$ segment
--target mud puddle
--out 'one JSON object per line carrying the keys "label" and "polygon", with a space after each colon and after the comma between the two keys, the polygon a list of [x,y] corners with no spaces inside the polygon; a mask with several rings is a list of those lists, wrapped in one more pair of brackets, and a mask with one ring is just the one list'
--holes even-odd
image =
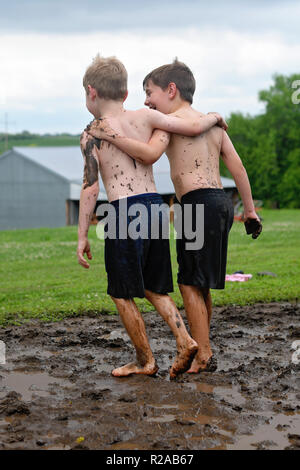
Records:
{"label": "mud puddle", "polygon": [[134,351],[118,317],[105,315],[93,318],[83,317],[56,323],[40,323],[35,321],[19,326],[11,326],[0,329],[0,339],[6,344],[6,364],[0,364],[0,449],[73,449],[138,450],[259,449],[300,449],[300,366],[292,363],[292,343],[300,338],[300,309],[297,305],[276,303],[242,307],[216,308],[212,319],[211,338],[212,346],[218,361],[217,372],[192,375],[184,374],[174,381],[170,381],[168,371],[175,356],[175,342],[167,326],[155,312],[144,315],[148,336],[160,369],[156,377],[133,376],[126,378],[115,378],[110,375],[112,369],[134,359]]}

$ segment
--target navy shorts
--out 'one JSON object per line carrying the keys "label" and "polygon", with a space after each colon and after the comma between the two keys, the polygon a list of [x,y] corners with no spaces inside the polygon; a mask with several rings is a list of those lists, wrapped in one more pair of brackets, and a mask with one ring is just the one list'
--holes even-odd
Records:
{"label": "navy shorts", "polygon": [[[157,208],[164,202],[158,193],[145,193],[110,202],[116,211],[116,237],[105,238],[105,264],[108,282],[107,293],[113,297],[128,299],[136,297],[145,298],[145,289],[160,294],[166,294],[173,291],[173,284],[169,242],[169,237],[163,239],[162,234],[163,215],[160,211],[157,217],[151,216],[151,207],[155,204]],[[136,225],[138,232],[143,224],[143,234],[136,239],[131,238],[130,225],[139,219],[141,223]],[[146,208],[135,216],[128,215],[128,209],[134,204],[141,204]],[[151,222],[154,227],[157,238],[151,236]],[[127,214],[122,205],[125,201],[127,205]],[[164,212],[164,218],[168,221],[168,213]],[[123,235],[120,237],[121,218]],[[124,238],[124,224],[126,233]]]}
{"label": "navy shorts", "polygon": [[184,222],[184,205],[189,203],[192,207],[192,230],[196,231],[196,223],[195,219],[196,211],[196,204],[204,204],[204,243],[202,248],[197,250],[192,250],[186,249],[186,243],[192,241],[184,237],[184,227],[182,226],[183,238],[176,240],[177,255],[177,259],[179,267],[177,279],[179,284],[190,285],[203,288],[224,289],[225,283],[227,257],[228,237],[233,221],[233,206],[231,200],[227,195],[223,189],[205,188],[189,192],[182,197],[181,202],[183,216],[182,219]]}

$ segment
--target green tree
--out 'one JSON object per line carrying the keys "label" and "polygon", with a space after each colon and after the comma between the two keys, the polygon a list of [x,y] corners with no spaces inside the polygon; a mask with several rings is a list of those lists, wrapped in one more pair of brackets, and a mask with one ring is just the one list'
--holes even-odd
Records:
{"label": "green tree", "polygon": [[288,156],[287,159],[290,164],[287,169],[283,176],[282,180],[279,186],[279,190],[282,200],[282,205],[286,207],[296,208],[300,208],[300,149],[298,148],[291,151]]}
{"label": "green tree", "polygon": [[292,85],[295,81],[300,79],[300,74],[294,74],[288,77],[281,75],[274,75],[274,83],[269,90],[260,91],[259,95],[259,99],[266,104],[266,111],[264,115],[264,124],[265,130],[272,129],[276,131],[275,140],[278,165],[283,175],[290,165],[290,161],[287,158],[291,151],[300,147],[300,105],[292,103],[292,96],[294,92]]}
{"label": "green tree", "polygon": [[[270,203],[278,207],[300,207],[300,131],[300,104],[292,103],[292,96],[296,91],[291,85],[300,79],[300,74],[294,74],[288,77],[281,75],[274,75],[274,84],[267,90],[259,91],[259,100],[265,103],[265,112],[257,116],[252,116],[235,113],[230,115],[228,132],[247,170],[251,184],[254,198],[263,199],[265,203]],[[221,173],[227,176],[226,170],[221,165]]]}

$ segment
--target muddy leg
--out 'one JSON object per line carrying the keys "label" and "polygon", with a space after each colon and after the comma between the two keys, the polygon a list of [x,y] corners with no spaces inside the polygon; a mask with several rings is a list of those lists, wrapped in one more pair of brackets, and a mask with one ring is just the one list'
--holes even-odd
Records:
{"label": "muddy leg", "polygon": [[158,368],[154,359],[146,333],[144,321],[135,303],[132,299],[119,299],[111,297],[115,303],[125,328],[136,350],[137,361],[118,368],[112,371],[112,375],[119,377],[127,376],[133,374],[153,375],[157,372]]}
{"label": "muddy leg", "polygon": [[205,303],[208,315],[208,326],[210,330],[210,326],[212,314],[212,300],[211,296],[210,289],[202,289],[203,296]]}
{"label": "muddy leg", "polygon": [[146,297],[152,304],[169,326],[175,336],[177,347],[177,356],[170,370],[170,377],[174,378],[179,374],[184,372],[189,368],[198,349],[197,344],[190,336],[187,331],[181,316],[174,302],[170,296],[166,295],[157,294],[147,290],[145,290]]}
{"label": "muddy leg", "polygon": [[201,289],[193,286],[184,285],[180,284],[179,286],[183,301],[192,336],[198,344],[198,352],[194,359],[191,368],[187,371],[190,373],[197,373],[201,370],[205,369],[205,367],[212,355],[209,339],[209,322],[210,320],[205,301]]}

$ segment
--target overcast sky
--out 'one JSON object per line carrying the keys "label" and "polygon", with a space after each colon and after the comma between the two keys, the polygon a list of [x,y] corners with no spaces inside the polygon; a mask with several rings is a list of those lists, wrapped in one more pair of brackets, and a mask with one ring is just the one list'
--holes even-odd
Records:
{"label": "overcast sky", "polygon": [[271,86],[273,73],[289,74],[299,73],[300,41],[299,27],[300,1],[252,0],[202,1],[184,0],[118,1],[86,0],[0,0],[0,132],[4,130],[6,112],[9,132],[30,131],[44,133],[68,132],[79,133],[92,118],[86,109],[82,78],[86,68],[98,52],[105,56],[115,55],[124,62],[129,74],[129,96],[126,102],[127,109],[135,109],[144,106],[143,78],[153,68],[172,61],[176,56],[190,67],[198,81],[193,105],[203,112],[218,111],[227,116],[233,111],[255,114],[263,111],[263,106],[257,99],[258,91]]}

